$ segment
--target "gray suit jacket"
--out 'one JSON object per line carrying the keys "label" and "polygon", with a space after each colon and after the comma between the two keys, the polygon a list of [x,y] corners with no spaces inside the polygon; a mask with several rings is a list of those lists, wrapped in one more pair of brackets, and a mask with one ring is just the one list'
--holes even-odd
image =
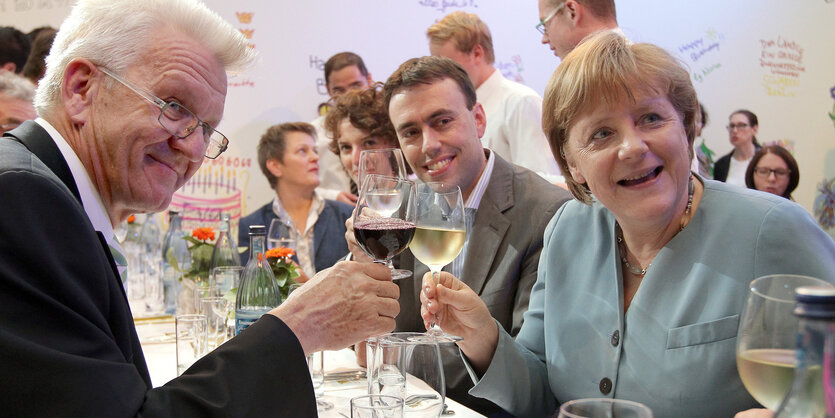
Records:
{"label": "gray suit jacket", "polygon": [[[495,154],[495,164],[487,187],[478,208],[469,241],[466,259],[460,279],[479,294],[493,316],[514,337],[520,330],[532,287],[536,280],[545,227],[561,205],[573,198],[567,191],[549,183],[530,170],[514,165]],[[400,267],[414,271],[414,277],[397,281],[401,289],[400,302],[401,310],[397,318],[397,331],[425,331],[421,318],[419,294],[423,276],[429,268],[416,260],[409,250],[400,256]],[[447,396],[483,413],[495,411],[496,407],[486,401],[471,396],[466,393],[473,385],[459,356],[457,346],[449,345],[443,351],[447,390]]]}

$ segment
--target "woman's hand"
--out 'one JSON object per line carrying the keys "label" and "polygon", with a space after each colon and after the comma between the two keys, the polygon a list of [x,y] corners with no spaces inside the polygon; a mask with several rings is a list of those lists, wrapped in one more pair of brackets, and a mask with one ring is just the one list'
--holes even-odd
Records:
{"label": "woman's hand", "polygon": [[464,339],[457,343],[472,365],[479,373],[483,373],[490,364],[498,342],[498,327],[485,304],[478,295],[465,284],[447,272],[441,272],[439,282],[436,286],[433,280],[431,271],[424,275],[422,285],[423,290],[420,295],[421,303],[421,316],[428,330],[433,319],[449,334],[460,336]]}
{"label": "woman's hand", "polygon": [[737,413],[733,418],[771,418],[774,416],[774,412],[770,410],[761,408],[759,409],[751,409]]}
{"label": "woman's hand", "polygon": [[356,206],[356,205],[358,198],[357,196],[351,193],[345,192],[341,192],[337,195],[336,200],[341,202],[346,203],[352,206]]}

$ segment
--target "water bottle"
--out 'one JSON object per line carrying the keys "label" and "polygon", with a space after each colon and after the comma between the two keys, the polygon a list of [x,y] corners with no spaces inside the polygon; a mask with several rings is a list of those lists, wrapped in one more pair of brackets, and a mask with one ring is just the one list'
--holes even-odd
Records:
{"label": "water bottle", "polygon": [[806,418],[826,418],[835,416],[835,288],[827,287],[801,287],[796,290],[797,303],[794,313],[799,319],[799,327],[797,339],[796,364],[792,386],[775,414],[775,418],[801,417]]}
{"label": "water bottle", "polygon": [[159,308],[158,304],[161,302],[162,275],[160,266],[161,252],[160,229],[154,214],[147,214],[139,235],[139,240],[142,246],[142,251],[140,259],[140,271],[144,280],[144,291],[146,302],[146,307],[152,311],[157,311]]}
{"label": "water bottle", "polygon": [[183,272],[190,269],[191,259],[181,226],[182,222],[181,214],[175,211],[169,211],[170,221],[169,229],[166,234],[162,252],[163,292],[164,309],[166,313],[173,314],[176,312],[177,301],[181,284],[180,282]]}
{"label": "water bottle", "polygon": [[227,214],[222,214],[219,229],[219,233],[212,254],[210,268],[211,275],[215,267],[228,266],[242,266],[235,242],[230,233],[230,216]]}
{"label": "water bottle", "polygon": [[235,331],[236,335],[281,303],[280,293],[278,285],[271,268],[266,260],[265,253],[266,227],[262,225],[252,225],[248,233],[250,240],[250,258],[243,272],[236,298],[235,311]]}

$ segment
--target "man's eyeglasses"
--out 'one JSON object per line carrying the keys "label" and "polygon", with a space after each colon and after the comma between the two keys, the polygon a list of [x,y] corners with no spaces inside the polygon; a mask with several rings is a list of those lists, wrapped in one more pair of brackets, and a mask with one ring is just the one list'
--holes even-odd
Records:
{"label": "man's eyeglasses", "polygon": [[754,170],[756,175],[762,178],[766,178],[770,177],[771,173],[774,173],[777,178],[784,178],[788,176],[791,170],[785,169],[772,169],[764,167],[758,167]]}
{"label": "man's eyeglasses", "polygon": [[167,102],[125,80],[103,67],[98,67],[101,71],[160,108],[160,114],[157,120],[163,128],[172,135],[182,139],[187,137],[200,127],[204,138],[205,156],[210,159],[215,159],[227,149],[229,141],[223,134],[215,130],[201,120],[192,112],[181,104],[173,101]]}
{"label": "man's eyeglasses", "polygon": [[554,9],[548,16],[541,20],[539,24],[536,25],[536,29],[542,34],[545,35],[547,32],[547,26],[546,26],[551,19],[564,7],[566,3],[564,2]]}
{"label": "man's eyeglasses", "polygon": [[746,128],[750,126],[750,125],[745,123],[741,123],[735,124],[732,123],[725,127],[729,131],[737,130],[741,130]]}

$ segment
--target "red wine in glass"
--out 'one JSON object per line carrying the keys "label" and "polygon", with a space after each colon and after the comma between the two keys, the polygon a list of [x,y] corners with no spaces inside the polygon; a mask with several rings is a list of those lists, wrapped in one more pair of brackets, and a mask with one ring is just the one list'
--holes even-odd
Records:
{"label": "red wine in glass", "polygon": [[415,223],[395,218],[373,218],[360,220],[354,224],[354,233],[358,243],[365,252],[376,261],[384,262],[399,254],[407,248],[412,239],[416,229]]}

